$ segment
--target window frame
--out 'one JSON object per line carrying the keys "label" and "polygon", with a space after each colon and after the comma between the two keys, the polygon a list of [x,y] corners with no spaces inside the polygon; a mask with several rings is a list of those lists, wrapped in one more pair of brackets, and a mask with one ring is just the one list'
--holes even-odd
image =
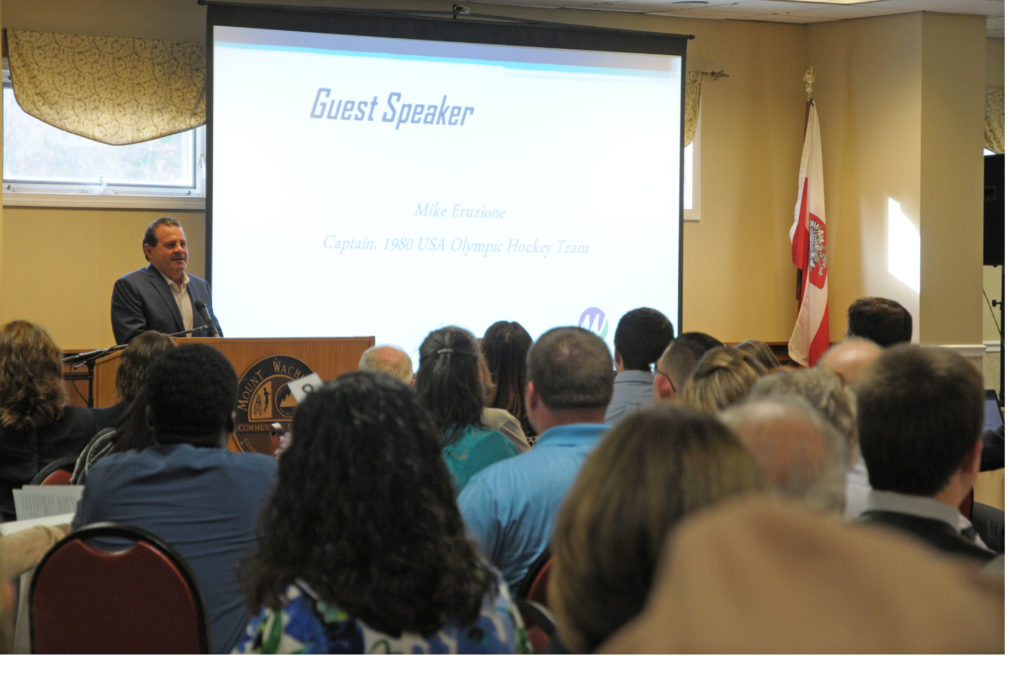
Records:
{"label": "window frame", "polygon": [[[206,125],[192,129],[195,187],[176,187],[172,188],[141,184],[110,184],[75,182],[51,182],[7,180],[3,177],[2,202],[3,207],[40,207],[71,208],[181,210],[206,210]],[[3,59],[2,86],[5,90],[12,86],[6,57]]]}

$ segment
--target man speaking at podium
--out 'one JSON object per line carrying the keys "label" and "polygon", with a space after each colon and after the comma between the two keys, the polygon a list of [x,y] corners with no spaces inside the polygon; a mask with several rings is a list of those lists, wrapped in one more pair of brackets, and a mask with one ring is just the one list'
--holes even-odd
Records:
{"label": "man speaking at podium", "polygon": [[190,334],[194,336],[221,336],[220,327],[212,313],[212,302],[210,286],[204,279],[187,274],[188,250],[186,235],[178,220],[171,217],[160,217],[146,228],[143,243],[143,250],[149,266],[122,276],[115,282],[111,303],[111,321],[116,344],[124,344],[143,331],[150,330],[171,334],[203,326],[211,326]]}

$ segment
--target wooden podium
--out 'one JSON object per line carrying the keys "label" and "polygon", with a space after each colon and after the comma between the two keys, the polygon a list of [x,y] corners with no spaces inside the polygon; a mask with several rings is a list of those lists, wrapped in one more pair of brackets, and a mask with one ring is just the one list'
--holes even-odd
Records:
{"label": "wooden podium", "polygon": [[[223,353],[231,363],[239,378],[239,392],[235,410],[236,426],[230,448],[237,451],[255,451],[270,453],[270,424],[277,421],[290,430],[291,412],[297,404],[285,385],[310,373],[317,373],[325,383],[343,373],[356,370],[362,353],[374,344],[374,337],[339,338],[179,338],[174,341],[179,344],[198,343],[211,345]],[[92,391],[94,407],[106,407],[116,403],[115,382],[121,351],[96,361]]]}

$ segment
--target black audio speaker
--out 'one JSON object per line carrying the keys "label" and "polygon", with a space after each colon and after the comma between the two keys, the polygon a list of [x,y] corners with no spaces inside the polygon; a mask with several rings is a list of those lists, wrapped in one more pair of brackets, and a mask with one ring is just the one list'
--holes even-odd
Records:
{"label": "black audio speaker", "polygon": [[1004,265],[1004,238],[1005,226],[1004,211],[1005,207],[1004,154],[984,156],[984,232],[983,265]]}

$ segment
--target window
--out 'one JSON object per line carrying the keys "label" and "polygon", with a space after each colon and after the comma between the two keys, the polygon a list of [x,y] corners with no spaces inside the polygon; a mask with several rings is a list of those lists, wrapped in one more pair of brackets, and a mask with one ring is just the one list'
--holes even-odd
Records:
{"label": "window", "polygon": [[181,209],[200,209],[204,207],[205,185],[205,126],[143,143],[121,146],[115,146],[93,141],[59,129],[26,114],[17,103],[5,68],[3,90],[3,162],[4,204],[97,207],[127,207]]}
{"label": "window", "polygon": [[684,221],[700,221],[700,178],[699,174],[700,164],[701,129],[702,125],[699,115],[698,122],[692,142],[684,147],[684,185],[683,189],[684,209]]}

